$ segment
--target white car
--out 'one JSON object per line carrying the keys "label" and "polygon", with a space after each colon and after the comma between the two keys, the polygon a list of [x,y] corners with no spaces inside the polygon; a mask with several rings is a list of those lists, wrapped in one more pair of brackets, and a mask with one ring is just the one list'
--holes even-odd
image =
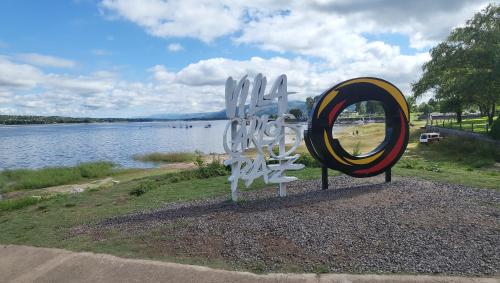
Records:
{"label": "white car", "polygon": [[420,140],[419,138],[420,143],[430,143],[435,141],[439,141],[443,138],[440,135],[440,133],[422,133],[420,136]]}

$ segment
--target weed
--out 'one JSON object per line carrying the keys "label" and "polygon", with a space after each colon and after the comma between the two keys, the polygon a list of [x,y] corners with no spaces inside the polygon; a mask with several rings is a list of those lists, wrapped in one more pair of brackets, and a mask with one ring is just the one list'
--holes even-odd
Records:
{"label": "weed", "polygon": [[359,140],[354,146],[352,150],[352,154],[353,156],[357,156],[361,154],[361,143]]}

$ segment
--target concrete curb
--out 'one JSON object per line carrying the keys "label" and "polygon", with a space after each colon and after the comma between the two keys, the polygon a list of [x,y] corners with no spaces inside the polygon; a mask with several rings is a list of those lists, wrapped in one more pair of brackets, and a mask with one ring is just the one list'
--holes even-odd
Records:
{"label": "concrete curb", "polygon": [[83,253],[72,252],[60,249],[42,248],[12,245],[0,245],[0,282],[143,282],[279,282],[340,282],[344,283],[351,282],[361,283],[368,282],[413,282],[417,283],[430,282],[500,282],[500,277],[492,278],[441,276],[417,275],[329,274],[273,274],[259,275],[247,272],[220,270],[207,267],[148,260],[132,259],[127,259],[105,254]]}

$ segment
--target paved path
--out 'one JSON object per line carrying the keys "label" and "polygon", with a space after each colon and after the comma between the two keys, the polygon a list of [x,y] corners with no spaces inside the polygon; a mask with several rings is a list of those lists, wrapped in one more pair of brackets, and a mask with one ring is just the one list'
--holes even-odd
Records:
{"label": "paved path", "polygon": [[431,276],[389,275],[362,275],[340,274],[278,274],[258,275],[246,272],[240,272],[220,270],[205,267],[147,260],[125,259],[109,255],[88,253],[79,253],[56,249],[41,248],[9,245],[0,245],[0,282],[139,282],[143,283],[148,282],[239,282],[387,282],[458,282],[500,282],[500,278],[478,278]]}

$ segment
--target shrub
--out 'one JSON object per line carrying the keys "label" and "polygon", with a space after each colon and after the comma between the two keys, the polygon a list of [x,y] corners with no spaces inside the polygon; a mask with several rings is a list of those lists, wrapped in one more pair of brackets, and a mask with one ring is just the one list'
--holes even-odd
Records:
{"label": "shrub", "polygon": [[152,180],[147,180],[147,181],[140,183],[138,187],[130,191],[129,194],[134,196],[138,196],[142,195],[147,192],[159,186]]}
{"label": "shrub", "polygon": [[298,164],[303,164],[307,167],[313,168],[317,168],[321,167],[321,166],[320,162],[313,158],[310,154],[304,153],[296,160],[298,161],[294,162]]}
{"label": "shrub", "polygon": [[227,167],[222,164],[219,160],[213,160],[212,162],[205,165],[205,164],[201,163],[196,170],[197,179],[198,178],[202,178],[200,179],[207,178],[221,176],[227,175],[228,173]]}

